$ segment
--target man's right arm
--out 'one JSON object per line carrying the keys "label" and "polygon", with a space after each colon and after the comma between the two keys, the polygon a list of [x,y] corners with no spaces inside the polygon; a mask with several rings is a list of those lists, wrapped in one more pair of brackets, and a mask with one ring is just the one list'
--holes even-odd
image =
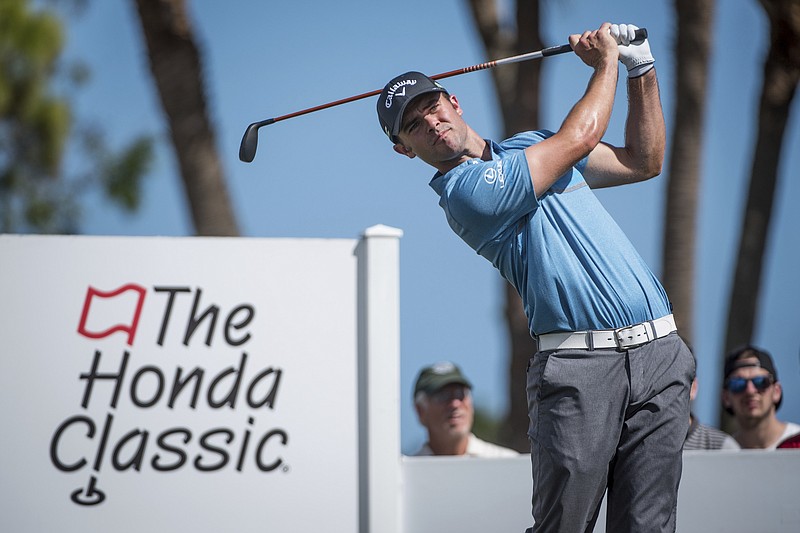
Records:
{"label": "man's right arm", "polygon": [[579,35],[570,35],[570,45],[583,62],[594,68],[594,73],[589,83],[585,94],[575,105],[565,119],[560,128],[554,135],[543,141],[525,149],[525,153],[535,193],[538,198],[543,194],[569,169],[593,150],[600,142],[607,128],[611,116],[617,84],[618,74],[617,62],[619,55],[617,43],[609,31],[610,24],[605,23],[597,30]]}

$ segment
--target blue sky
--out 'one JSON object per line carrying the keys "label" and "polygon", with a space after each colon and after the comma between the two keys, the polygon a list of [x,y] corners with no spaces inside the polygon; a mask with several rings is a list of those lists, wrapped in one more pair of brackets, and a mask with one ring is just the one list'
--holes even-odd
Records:
{"label": "blue sky", "polygon": [[[238,161],[238,145],[247,124],[379,88],[394,75],[411,69],[433,74],[496,59],[485,57],[465,3],[456,0],[388,2],[300,0],[287,2],[188,0],[195,32],[205,56],[206,87],[225,173],[243,234],[250,237],[320,237],[357,238],[365,228],[379,223],[401,228],[401,334],[402,450],[410,453],[424,440],[409,400],[414,378],[421,365],[444,359],[455,360],[474,382],[476,404],[498,416],[506,409],[507,355],[499,275],[451,232],[427,182],[433,172],[425,164],[396,155],[378,127],[373,98],[262,127],[257,157],[251,165]],[[694,409],[703,421],[714,423],[720,382],[719,370],[731,279],[751,163],[763,59],[768,47],[768,23],[756,0],[729,0],[717,3],[701,188],[696,303],[695,348],[699,361],[700,395]],[[66,56],[89,64],[91,80],[76,96],[75,111],[82,121],[102,124],[112,145],[119,146],[139,133],[158,136],[157,159],[145,188],[144,204],[136,215],[121,214],[93,195],[87,203],[82,228],[86,234],[186,236],[193,232],[164,121],[149,72],[133,2],[90,2],[84,15],[70,20]],[[800,422],[800,237],[800,214],[791,206],[800,199],[800,180],[790,178],[790,169],[800,166],[800,119],[796,101],[784,148],[754,342],[773,353],[785,389],[780,418]],[[568,34],[598,27],[603,21],[628,22],[648,28],[659,76],[670,141],[672,133],[675,25],[672,2],[566,0],[544,3],[543,34],[548,45],[566,43]],[[665,170],[663,176],[642,184],[600,191],[600,198],[652,268],[660,275]],[[544,59],[543,128],[555,129],[584,90],[591,72],[572,54]],[[500,136],[497,104],[488,70],[445,80],[449,90],[458,96],[467,120],[484,137]],[[607,140],[620,144],[625,116],[625,90],[622,82]]]}

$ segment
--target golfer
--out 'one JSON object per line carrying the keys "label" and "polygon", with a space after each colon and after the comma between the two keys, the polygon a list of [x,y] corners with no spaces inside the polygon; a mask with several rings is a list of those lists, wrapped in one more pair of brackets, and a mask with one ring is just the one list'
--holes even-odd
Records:
{"label": "golfer", "polygon": [[[557,132],[528,131],[499,142],[484,139],[466,124],[459,99],[427,76],[414,71],[396,77],[384,87],[377,104],[380,124],[399,154],[423,160],[437,170],[430,183],[452,229],[479,254],[488,259],[519,292],[539,351],[530,358],[527,379],[533,483],[533,527],[527,531],[583,532],[593,529],[604,493],[607,489],[607,532],[674,531],[682,446],[688,430],[690,385],[695,371],[692,355],[677,333],[665,290],[597,199],[592,189],[644,181],[660,173],[665,149],[665,128],[650,43],[631,44],[637,26],[604,24],[598,29],[568,37],[575,53],[593,72],[585,93],[570,111]],[[628,70],[628,113],[623,148],[601,142],[611,115],[618,79],[618,59]]]}

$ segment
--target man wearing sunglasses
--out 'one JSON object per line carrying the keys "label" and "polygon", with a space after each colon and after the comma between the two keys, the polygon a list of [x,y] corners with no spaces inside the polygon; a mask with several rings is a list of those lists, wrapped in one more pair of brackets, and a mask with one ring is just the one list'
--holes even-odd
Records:
{"label": "man wearing sunglasses", "polygon": [[734,416],[739,428],[733,435],[735,442],[728,440],[722,448],[765,449],[776,449],[777,445],[788,438],[800,433],[800,425],[789,422],[782,422],[776,417],[776,413],[782,402],[782,390],[773,361],[769,353],[752,346],[746,346],[729,353],[725,360],[722,399],[726,411]]}

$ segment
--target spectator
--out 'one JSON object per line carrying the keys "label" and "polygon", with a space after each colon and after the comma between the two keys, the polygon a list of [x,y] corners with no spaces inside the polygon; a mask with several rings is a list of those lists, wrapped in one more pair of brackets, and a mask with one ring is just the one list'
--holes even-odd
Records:
{"label": "spectator", "polygon": [[[722,449],[726,441],[733,441],[729,444],[735,444],[732,437],[726,433],[713,427],[701,424],[693,412],[690,412],[689,423],[689,430],[684,445],[684,451],[691,450],[717,450]],[[690,393],[691,402],[695,400],[698,388],[697,377],[692,382]]]}
{"label": "spectator", "polygon": [[450,362],[440,362],[422,369],[417,379],[414,389],[414,402],[419,421],[427,430],[428,440],[414,456],[440,455],[462,455],[478,457],[505,457],[519,455],[516,451],[483,441],[471,432],[474,419],[474,410],[471,393],[471,385],[456,365]]}
{"label": "spectator", "polygon": [[730,353],[726,358],[724,368],[724,388],[722,392],[723,404],[727,412],[734,416],[739,428],[733,435],[735,440],[725,444],[722,449],[730,448],[759,449],[774,450],[782,442],[800,433],[800,425],[790,422],[782,422],[777,418],[776,413],[782,403],[782,390],[773,361],[769,353],[753,346],[746,346]]}

